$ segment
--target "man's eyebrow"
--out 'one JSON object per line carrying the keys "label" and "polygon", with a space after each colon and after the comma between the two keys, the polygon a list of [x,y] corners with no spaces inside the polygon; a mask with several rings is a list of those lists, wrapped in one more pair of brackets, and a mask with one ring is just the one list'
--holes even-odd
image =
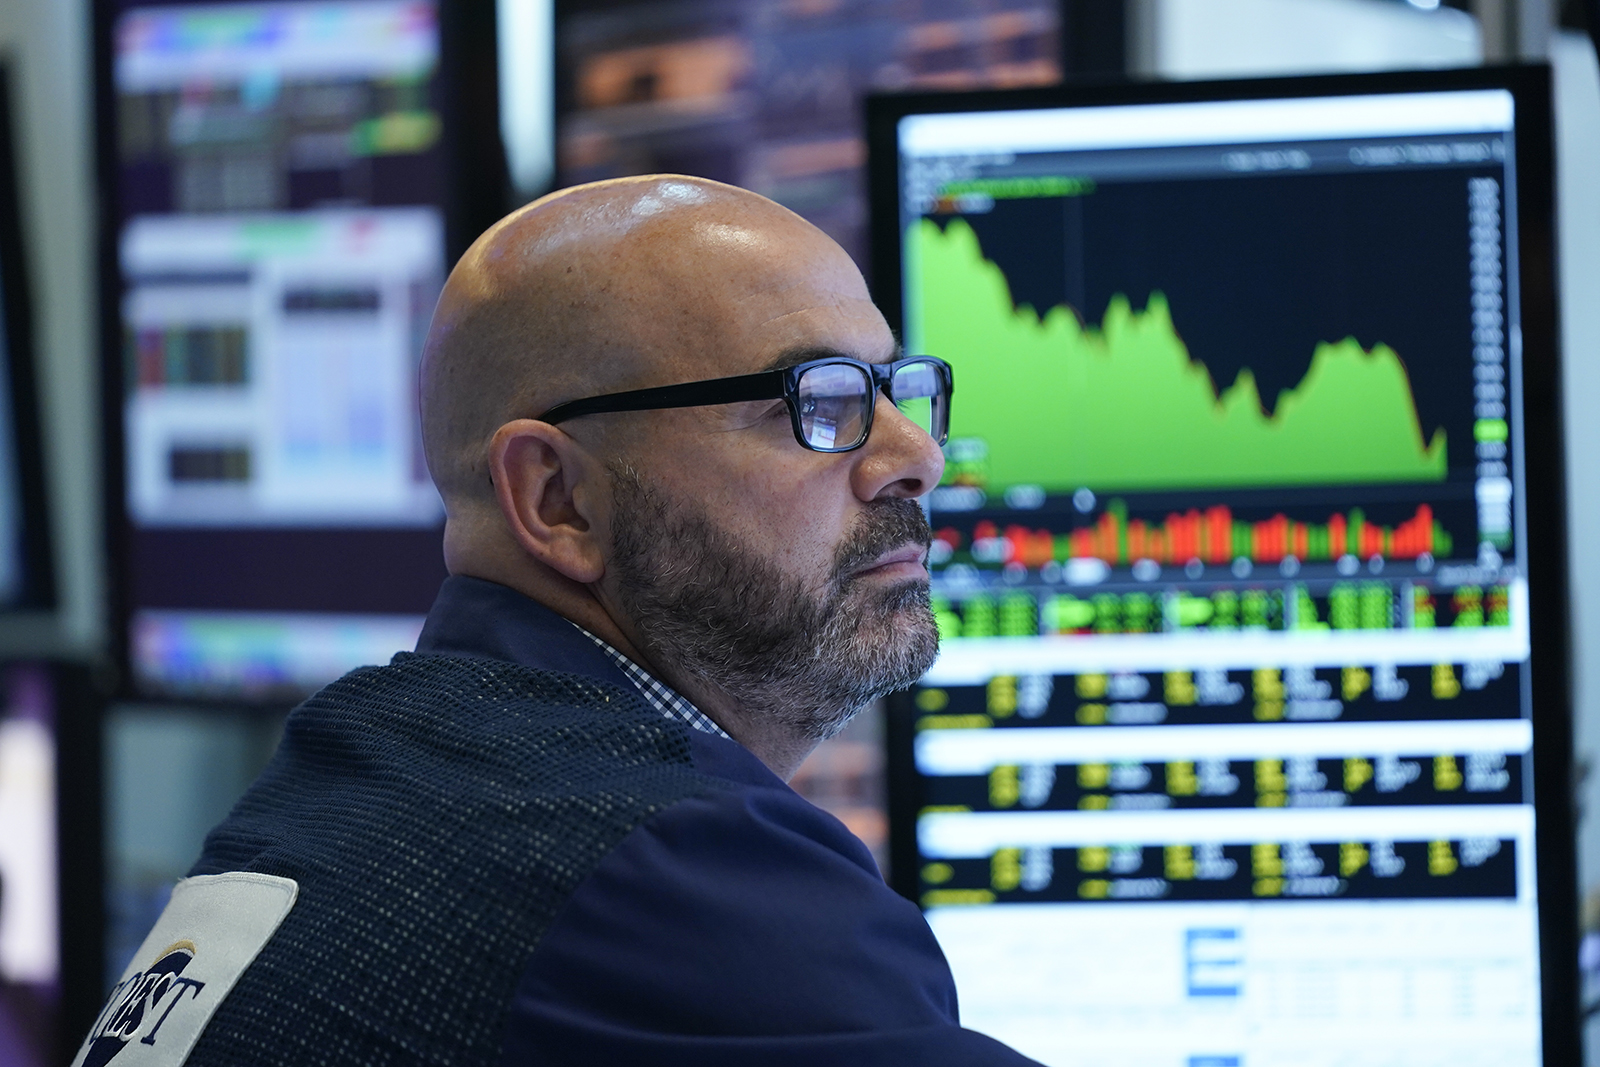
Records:
{"label": "man's eyebrow", "polygon": [[[763,372],[783,370],[813,360],[831,358],[850,358],[854,359],[862,357],[827,346],[802,346],[784,351],[764,368]],[[897,343],[887,359],[881,362],[889,362],[902,358],[904,349]],[[879,362],[869,359],[865,362]]]}

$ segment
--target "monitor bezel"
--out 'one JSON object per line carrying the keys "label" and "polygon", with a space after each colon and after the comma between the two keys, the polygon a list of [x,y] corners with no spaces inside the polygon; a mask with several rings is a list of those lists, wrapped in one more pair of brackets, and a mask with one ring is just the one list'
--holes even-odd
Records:
{"label": "monitor bezel", "polygon": [[[915,114],[1493,89],[1507,89],[1514,97],[1521,310],[1525,496],[1529,599],[1542,607],[1532,613],[1530,631],[1534,720],[1534,797],[1543,1059],[1548,1064],[1579,1063],[1582,1045],[1578,945],[1578,887],[1573,803],[1572,694],[1558,314],[1551,82],[1548,66],[1528,64],[1479,68],[1183,82],[1076,84],[1037,89],[875,95],[866,100],[873,297],[898,337],[903,329],[902,278],[897,127],[900,119]],[[886,718],[891,885],[914,902],[918,896],[916,818],[920,805],[913,751],[915,710],[906,692],[889,699]]]}
{"label": "monitor bezel", "polygon": [[[272,694],[232,693],[184,694],[141,687],[132,659],[131,624],[135,610],[131,542],[134,527],[127,505],[121,303],[123,290],[118,252],[119,230],[114,29],[120,14],[137,7],[213,6],[217,0],[93,0],[93,53],[96,123],[97,255],[103,527],[109,648],[115,671],[115,698],[126,701],[154,701],[223,709],[251,708],[278,714],[299,700]],[[439,72],[444,120],[442,136],[446,173],[445,224],[446,272],[482,232],[511,209],[512,193],[499,126],[498,61],[495,0],[436,0],[440,42]],[[286,0],[295,3],[315,3],[319,0]]]}
{"label": "monitor bezel", "polygon": [[0,610],[5,613],[50,610],[58,605],[40,413],[42,398],[38,390],[36,316],[20,200],[22,150],[13,93],[12,64],[0,58],[0,279],[4,302],[3,325],[10,397],[20,525],[19,563],[23,571],[17,599]]}
{"label": "monitor bezel", "polygon": [[60,968],[61,995],[58,1024],[58,1059],[63,1059],[80,1045],[103,1005],[108,982],[105,936],[107,923],[105,808],[104,803],[103,727],[106,701],[100,672],[90,665],[60,661],[39,663],[49,671],[55,724]]}
{"label": "monitor bezel", "polygon": [[[93,667],[87,663],[22,655],[0,658],[0,698],[9,704],[15,695],[16,671],[35,673],[44,686],[53,755],[53,781],[50,794],[55,850],[50,876],[54,879],[57,961],[54,1001],[42,1004],[48,1015],[38,1020],[37,1034],[46,1044],[44,1063],[66,1063],[92,1025],[103,1004],[108,982],[104,942],[106,915],[102,747],[104,700]],[[8,717],[12,707],[0,708],[0,721]]]}

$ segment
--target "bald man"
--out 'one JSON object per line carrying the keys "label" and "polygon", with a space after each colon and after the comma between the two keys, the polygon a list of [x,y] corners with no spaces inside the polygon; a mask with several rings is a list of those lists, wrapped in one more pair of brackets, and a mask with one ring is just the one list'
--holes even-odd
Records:
{"label": "bald man", "polygon": [[925,561],[931,534],[916,500],[939,481],[951,386],[948,367],[933,358],[903,358],[851,260],[817,229],[767,199],[714,182],[667,176],[599,183],[554,194],[508,217],[479,239],[452,272],[436,312],[421,372],[427,463],[446,505],[446,579],[415,652],[344,677],[294,711],[275,761],[220,827],[128,970],[80,1055],[80,1063],[308,1064],[1028,1064],[1017,1053],[959,1026],[951,974],[918,909],[887,889],[862,844],[784,784],[808,753],[867,703],[920,677],[937,652]]}

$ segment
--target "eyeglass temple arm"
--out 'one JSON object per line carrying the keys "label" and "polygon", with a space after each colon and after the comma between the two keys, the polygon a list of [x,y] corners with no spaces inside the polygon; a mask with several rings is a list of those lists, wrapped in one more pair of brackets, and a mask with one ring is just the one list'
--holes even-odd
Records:
{"label": "eyeglass temple arm", "polygon": [[580,399],[557,405],[537,418],[552,425],[568,419],[591,414],[673,408],[781,398],[784,394],[784,370],[628,391]]}

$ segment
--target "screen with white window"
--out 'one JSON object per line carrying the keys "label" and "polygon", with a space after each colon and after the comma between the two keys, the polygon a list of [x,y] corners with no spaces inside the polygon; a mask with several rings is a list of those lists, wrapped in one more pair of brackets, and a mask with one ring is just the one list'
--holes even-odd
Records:
{"label": "screen with white window", "polygon": [[447,264],[439,12],[433,0],[290,0],[286,2],[123,6],[112,27],[115,159],[125,507],[125,637],[137,689],[152,694],[254,699],[293,698],[357,666],[411,647],[444,569],[438,539],[443,510],[423,464],[417,406],[417,360]]}

